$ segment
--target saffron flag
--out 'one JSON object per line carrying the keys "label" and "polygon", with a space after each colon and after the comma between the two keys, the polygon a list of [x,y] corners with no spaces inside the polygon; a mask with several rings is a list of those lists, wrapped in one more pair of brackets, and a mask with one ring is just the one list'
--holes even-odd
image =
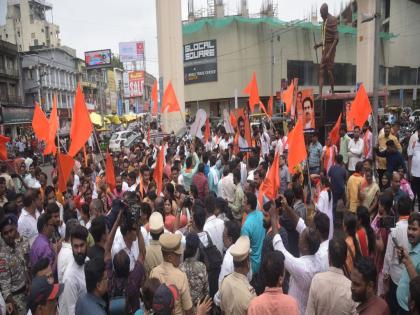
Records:
{"label": "saffron flag", "polygon": [[286,90],[282,93],[282,100],[286,105],[286,113],[290,113],[292,107],[294,94],[294,88],[295,90],[294,84],[294,80],[292,80],[290,84]]}
{"label": "saffron flag", "polygon": [[278,151],[275,155],[273,162],[263,181],[260,186],[258,196],[258,200],[261,210],[263,206],[263,200],[264,194],[269,200],[274,200],[276,197],[280,186],[279,167],[279,156]]}
{"label": "saffron flag", "polygon": [[271,95],[268,101],[268,108],[267,113],[270,118],[272,117],[273,113],[273,98]]}
{"label": "saffron flag", "polygon": [[267,117],[268,115],[267,111],[263,103],[261,102],[258,104],[260,105],[260,109],[264,112]]}
{"label": "saffron flag", "polygon": [[10,138],[2,135],[0,135],[0,159],[3,160],[7,160],[7,150],[6,143],[10,141]]}
{"label": "saffron flag", "polygon": [[70,135],[71,141],[70,147],[68,153],[73,158],[83,147],[91,135],[93,130],[93,126],[91,122],[88,110],[87,110],[84,98],[83,93],[79,84],[76,91],[75,102],[73,110],[73,115],[71,127],[71,131]]}
{"label": "saffron flag", "polygon": [[32,123],[32,127],[34,131],[35,135],[39,140],[48,141],[49,135],[49,122],[45,114],[38,103],[35,103],[34,115],[33,116]]}
{"label": "saffron flag", "polygon": [[210,129],[210,125],[209,118],[207,117],[205,125],[204,139],[204,143],[207,143],[209,139],[211,134]]}
{"label": "saffron flag", "polygon": [[69,155],[58,152],[57,158],[58,166],[58,187],[60,192],[62,192],[66,191],[67,187],[67,182],[68,180],[74,165],[74,161],[72,157]]}
{"label": "saffron flag", "polygon": [[115,175],[113,162],[111,154],[108,151],[106,154],[106,169],[105,167],[106,182],[112,191],[116,186],[116,184]]}
{"label": "saffron flag", "polygon": [[298,119],[297,123],[293,130],[289,132],[287,143],[289,144],[288,159],[288,167],[291,174],[295,174],[295,167],[299,165],[303,161],[307,158],[307,153],[305,143],[303,130],[302,119]]}
{"label": "saffron flag", "polygon": [[169,82],[165,90],[163,98],[161,111],[163,114],[167,108],[167,113],[180,111],[179,103],[178,102],[173,86],[171,82]]}
{"label": "saffron flag", "polygon": [[157,81],[155,81],[152,90],[152,95],[151,95],[153,103],[152,114],[153,115],[157,115],[158,111],[158,94],[157,85]]}
{"label": "saffron flag", "polygon": [[46,146],[44,150],[44,155],[52,154],[55,155],[57,148],[55,144],[55,140],[57,131],[59,128],[59,123],[57,109],[57,97],[55,96],[53,100],[53,105],[49,120],[49,130],[48,139],[46,142]]}
{"label": "saffron flag", "polygon": [[254,106],[260,103],[260,100],[258,88],[256,77],[256,73],[254,71],[250,82],[243,92],[244,93],[249,95],[249,104],[251,112],[252,114],[254,111]]}
{"label": "saffron flag", "polygon": [[342,113],[341,112],[337,120],[335,125],[334,126],[331,130],[329,134],[329,138],[330,138],[333,145],[337,145],[340,139],[339,130],[340,130],[342,115]]}
{"label": "saffron flag", "polygon": [[157,196],[159,196],[162,191],[162,187],[163,185],[162,181],[163,177],[164,157],[164,146],[163,144],[157,156],[156,165],[154,170],[153,177],[156,183],[157,191]]}
{"label": "saffron flag", "polygon": [[361,84],[354,100],[351,105],[349,113],[348,112],[349,117],[348,117],[351,122],[353,122],[353,126],[357,126],[361,127],[367,120],[372,111],[371,105],[363,84]]}
{"label": "saffron flag", "polygon": [[235,128],[237,127],[237,120],[233,112],[231,110],[230,115],[230,122],[234,129]]}

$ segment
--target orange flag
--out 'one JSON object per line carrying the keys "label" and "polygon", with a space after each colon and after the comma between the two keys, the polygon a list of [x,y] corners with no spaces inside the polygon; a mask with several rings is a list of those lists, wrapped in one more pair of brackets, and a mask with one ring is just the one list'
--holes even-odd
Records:
{"label": "orange flag", "polygon": [[0,135],[0,159],[3,160],[7,160],[7,150],[6,143],[10,141],[10,138],[2,135]]}
{"label": "orange flag", "polygon": [[74,165],[74,161],[72,157],[69,155],[58,152],[58,183],[59,191],[62,192],[66,191],[67,187],[67,182],[68,180]]}
{"label": "orange flag", "polygon": [[297,123],[293,130],[289,132],[287,143],[289,144],[288,159],[288,167],[291,174],[295,174],[295,167],[307,158],[307,153],[305,143],[303,130],[302,119],[298,119]]}
{"label": "orange flag", "polygon": [[152,90],[152,95],[151,95],[153,103],[152,114],[153,115],[157,115],[158,111],[158,94],[157,85],[157,81],[155,81]]}
{"label": "orange flag", "polygon": [[57,97],[55,96],[53,100],[53,105],[49,120],[49,131],[48,140],[47,140],[45,149],[43,154],[46,155],[51,154],[55,155],[57,148],[55,144],[55,140],[57,131],[59,127],[59,123],[57,109]]}
{"label": "orange flag", "polygon": [[90,119],[89,113],[86,106],[83,93],[79,84],[76,91],[75,102],[73,110],[73,115],[70,134],[71,142],[68,154],[73,157],[82,149],[84,145],[90,137],[93,130],[93,126]]}
{"label": "orange flag", "polygon": [[339,143],[340,137],[339,132],[341,124],[342,114],[341,112],[337,120],[335,125],[334,126],[331,130],[329,134],[329,136],[333,145],[337,145],[338,141]]}
{"label": "orange flag", "polygon": [[235,128],[237,127],[237,121],[235,116],[233,112],[231,110],[230,115],[230,122],[234,129]]}
{"label": "orange flag", "polygon": [[354,100],[351,105],[350,110],[348,114],[349,116],[349,120],[354,122],[354,126],[358,126],[361,127],[367,120],[372,111],[371,105],[363,84],[361,84]]}
{"label": "orange flag", "polygon": [[290,113],[293,101],[294,91],[294,80],[292,80],[290,84],[286,90],[282,93],[282,100],[286,105],[286,113]]}
{"label": "orange flag", "polygon": [[108,151],[106,154],[106,169],[105,167],[106,182],[112,191],[116,186],[116,184],[115,175],[113,162],[111,154]]}
{"label": "orange flag", "polygon": [[273,162],[263,181],[260,186],[258,196],[258,200],[261,210],[263,206],[263,199],[264,195],[271,200],[274,200],[276,197],[280,186],[279,167],[279,154],[276,152]]}
{"label": "orange flag", "polygon": [[244,93],[249,95],[249,104],[252,114],[254,111],[254,106],[260,103],[260,100],[258,88],[256,77],[256,73],[254,71],[250,82],[243,92]]}
{"label": "orange flag", "polygon": [[165,90],[162,103],[161,113],[164,113],[167,108],[167,112],[175,112],[179,111],[180,113],[180,107],[172,84],[169,80],[169,82]]}
{"label": "orange flag", "polygon": [[273,98],[271,95],[268,102],[268,109],[267,113],[270,118],[272,117],[273,113]]}
{"label": "orange flag", "polygon": [[39,140],[42,140],[47,142],[49,138],[49,122],[47,118],[38,103],[35,103],[34,115],[33,116],[32,123],[32,127],[36,136]]}
{"label": "orange flag", "polygon": [[156,183],[157,189],[157,194],[159,197],[162,190],[163,185],[162,181],[163,177],[164,157],[164,145],[162,145],[157,157],[156,164],[153,175],[153,177]]}
{"label": "orange flag", "polygon": [[204,143],[207,143],[209,138],[210,138],[211,133],[210,126],[209,118],[207,116],[206,122],[204,136]]}

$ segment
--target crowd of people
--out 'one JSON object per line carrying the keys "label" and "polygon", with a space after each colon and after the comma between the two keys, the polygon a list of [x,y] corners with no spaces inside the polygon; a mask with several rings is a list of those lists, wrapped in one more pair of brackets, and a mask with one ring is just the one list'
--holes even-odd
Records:
{"label": "crowd of people", "polygon": [[[104,158],[91,147],[78,154],[65,191],[59,191],[59,171],[54,162],[51,174],[44,173],[37,159],[18,145],[17,158],[0,166],[0,314],[26,315],[159,314],[301,314],[420,314],[420,215],[418,207],[420,192],[420,124],[410,140],[406,159],[396,135],[399,124],[381,126],[376,147],[372,146],[372,133],[368,123],[348,133],[345,127],[340,128],[340,140],[335,145],[329,137],[322,146],[316,133],[310,134],[307,146],[307,161],[288,170],[288,151],[294,144],[287,141],[287,131],[264,122],[252,127],[252,144],[243,139],[243,121],[238,121],[238,136],[228,134],[223,126],[214,127],[207,139],[168,136],[160,143],[147,143],[147,125],[142,126],[143,141],[113,154],[115,188],[107,183]],[[279,158],[277,197],[273,199],[258,194],[277,154]],[[157,156],[162,149],[165,157],[162,178],[156,170]]]}

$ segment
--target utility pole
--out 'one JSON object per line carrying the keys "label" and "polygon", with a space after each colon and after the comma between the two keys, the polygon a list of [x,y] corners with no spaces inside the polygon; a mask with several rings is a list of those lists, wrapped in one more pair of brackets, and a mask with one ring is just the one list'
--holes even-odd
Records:
{"label": "utility pole", "polygon": [[377,142],[378,134],[378,100],[379,78],[379,68],[380,46],[380,39],[381,17],[381,0],[375,0],[375,12],[374,16],[375,20],[374,45],[374,53],[373,76],[373,123],[372,144],[375,148]]}
{"label": "utility pole", "polygon": [[272,30],[271,35],[271,83],[270,96],[273,96],[274,94],[274,68],[275,64],[274,49],[274,33]]}

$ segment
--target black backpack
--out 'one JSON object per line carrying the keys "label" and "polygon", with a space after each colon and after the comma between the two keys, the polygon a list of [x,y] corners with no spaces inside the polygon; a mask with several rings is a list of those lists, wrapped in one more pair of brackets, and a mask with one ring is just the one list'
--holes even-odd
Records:
{"label": "black backpack", "polygon": [[208,232],[205,231],[206,234],[208,239],[208,244],[206,248],[200,240],[199,249],[199,260],[205,264],[207,272],[214,270],[220,269],[221,266],[223,262],[223,258],[220,252],[217,248],[213,243],[211,238]]}
{"label": "black backpack", "polygon": [[209,290],[210,297],[213,298],[218,290],[218,279],[223,261],[223,258],[220,252],[217,248],[213,243],[211,238],[207,231],[206,233],[208,240],[208,244],[206,248],[200,240],[199,247],[199,260],[205,264],[208,276]]}

